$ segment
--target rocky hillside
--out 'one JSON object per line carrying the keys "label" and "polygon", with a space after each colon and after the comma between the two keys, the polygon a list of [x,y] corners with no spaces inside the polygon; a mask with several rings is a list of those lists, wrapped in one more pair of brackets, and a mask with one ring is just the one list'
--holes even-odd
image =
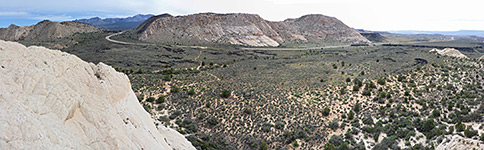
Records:
{"label": "rocky hillside", "polygon": [[462,54],[459,50],[452,48],[446,48],[442,50],[440,50],[436,48],[433,49],[429,51],[431,52],[435,52],[440,55],[453,57],[462,58],[469,58],[466,55]]}
{"label": "rocky hillside", "polygon": [[167,16],[163,17],[155,16],[157,18],[148,19],[149,23],[144,23],[135,29],[135,32],[140,33],[139,40],[143,41],[154,42],[192,44],[210,44],[214,43],[221,44],[230,44],[248,46],[278,46],[282,44],[301,43],[335,44],[344,43],[365,43],[369,41],[356,31],[335,18],[322,15],[308,15],[295,19],[289,19],[279,22],[273,22],[265,20],[258,15],[250,14],[224,14],[202,13],[185,16]]}
{"label": "rocky hillside", "polygon": [[150,14],[146,15],[139,14],[131,17],[121,18],[108,18],[102,19],[98,17],[94,17],[89,19],[79,19],[72,21],[75,22],[79,22],[88,24],[94,26],[98,28],[109,30],[128,30],[136,27],[143,22],[154,15]]}
{"label": "rocky hillside", "polygon": [[0,41],[0,91],[2,91],[0,95],[0,149],[195,149],[184,137],[174,130],[161,126],[156,127],[149,115],[141,106],[132,90],[127,76],[102,63],[96,65],[85,62],[73,55],[40,47],[33,46],[27,48],[19,43]]}
{"label": "rocky hillside", "polygon": [[0,28],[0,39],[3,40],[15,41],[22,40],[45,40],[59,38],[67,37],[72,35],[76,33],[82,33],[97,32],[101,30],[90,25],[82,23],[74,22],[53,22],[46,20],[40,22],[35,25],[28,26],[24,26],[20,27],[15,25],[11,25],[7,28]]}

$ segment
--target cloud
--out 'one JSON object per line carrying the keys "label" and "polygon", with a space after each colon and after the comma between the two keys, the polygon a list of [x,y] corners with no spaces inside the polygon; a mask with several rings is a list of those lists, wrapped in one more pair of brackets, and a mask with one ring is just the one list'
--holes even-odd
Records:
{"label": "cloud", "polygon": [[73,17],[71,16],[61,15],[57,16],[53,15],[48,15],[46,16],[32,16],[28,17],[28,19],[37,20],[44,20],[59,21],[73,20]]}
{"label": "cloud", "polygon": [[10,16],[14,17],[15,16],[26,16],[30,14],[27,12],[11,11],[0,11],[0,17]]}

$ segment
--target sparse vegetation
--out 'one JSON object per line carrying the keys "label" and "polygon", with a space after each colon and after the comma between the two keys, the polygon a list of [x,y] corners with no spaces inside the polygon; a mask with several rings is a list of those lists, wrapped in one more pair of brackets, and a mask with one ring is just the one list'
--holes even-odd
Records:
{"label": "sparse vegetation", "polygon": [[[475,47],[473,52],[464,52],[472,59],[458,59],[429,53],[429,48],[423,47],[391,46],[374,46],[335,48],[326,48],[322,50],[287,51],[242,50],[231,47],[201,49],[162,45],[133,46],[129,48],[101,41],[107,33],[78,34],[74,40],[79,44],[63,50],[77,55],[83,59],[96,63],[100,60],[127,74],[131,81],[133,90],[140,98],[143,108],[158,118],[164,124],[185,133],[194,146],[200,149],[299,149],[434,149],[446,135],[484,140],[482,129],[475,128],[476,124],[482,124],[484,112],[483,101],[483,62],[477,59],[484,49]],[[429,62],[422,65],[423,60]]]}

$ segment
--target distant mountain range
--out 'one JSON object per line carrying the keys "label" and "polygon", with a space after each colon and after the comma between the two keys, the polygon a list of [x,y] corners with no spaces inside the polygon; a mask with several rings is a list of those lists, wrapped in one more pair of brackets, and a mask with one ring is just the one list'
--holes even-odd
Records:
{"label": "distant mountain range", "polygon": [[400,30],[398,31],[389,31],[390,33],[403,34],[438,34],[443,35],[460,36],[475,36],[484,37],[484,31],[482,30],[468,30],[450,31],[426,31],[408,30]]}
{"label": "distant mountain range", "polygon": [[93,26],[99,28],[107,30],[128,30],[136,27],[143,22],[154,15],[150,14],[145,15],[139,14],[134,16],[125,18],[108,18],[102,19],[98,17],[94,17],[89,19],[78,19],[73,21],[75,22],[79,22],[88,24]]}

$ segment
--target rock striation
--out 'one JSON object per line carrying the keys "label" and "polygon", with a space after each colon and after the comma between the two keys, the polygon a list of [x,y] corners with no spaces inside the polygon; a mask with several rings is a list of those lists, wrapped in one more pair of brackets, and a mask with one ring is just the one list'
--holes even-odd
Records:
{"label": "rock striation", "polygon": [[452,48],[446,48],[442,50],[440,50],[436,48],[433,49],[429,51],[431,52],[435,52],[440,55],[453,57],[462,58],[469,58],[466,55],[462,54],[459,50]]}
{"label": "rock striation", "polygon": [[164,14],[164,17],[154,16],[133,30],[140,35],[138,39],[142,41],[153,42],[180,43],[185,44],[228,44],[248,46],[278,46],[284,43],[367,43],[369,41],[355,30],[347,26],[336,18],[322,15],[306,15],[296,19],[288,19],[278,22],[268,21],[255,14],[243,14],[239,13],[227,14],[203,13],[184,16],[173,16]]}
{"label": "rock striation", "polygon": [[94,64],[85,62],[73,55],[55,50],[50,50],[42,47],[32,46],[28,48],[15,42],[0,41],[0,149],[195,149],[182,135],[171,129],[162,126],[156,127],[149,115],[141,106],[132,90],[128,77],[124,74],[117,72],[111,67],[102,63]]}
{"label": "rock striation", "polygon": [[102,30],[87,24],[76,22],[53,22],[46,20],[40,22],[35,25],[28,26],[24,26],[20,27],[12,24],[7,28],[0,28],[0,40],[16,41],[21,40],[47,40],[51,39],[67,37],[72,35],[76,33],[81,33],[98,32]]}

